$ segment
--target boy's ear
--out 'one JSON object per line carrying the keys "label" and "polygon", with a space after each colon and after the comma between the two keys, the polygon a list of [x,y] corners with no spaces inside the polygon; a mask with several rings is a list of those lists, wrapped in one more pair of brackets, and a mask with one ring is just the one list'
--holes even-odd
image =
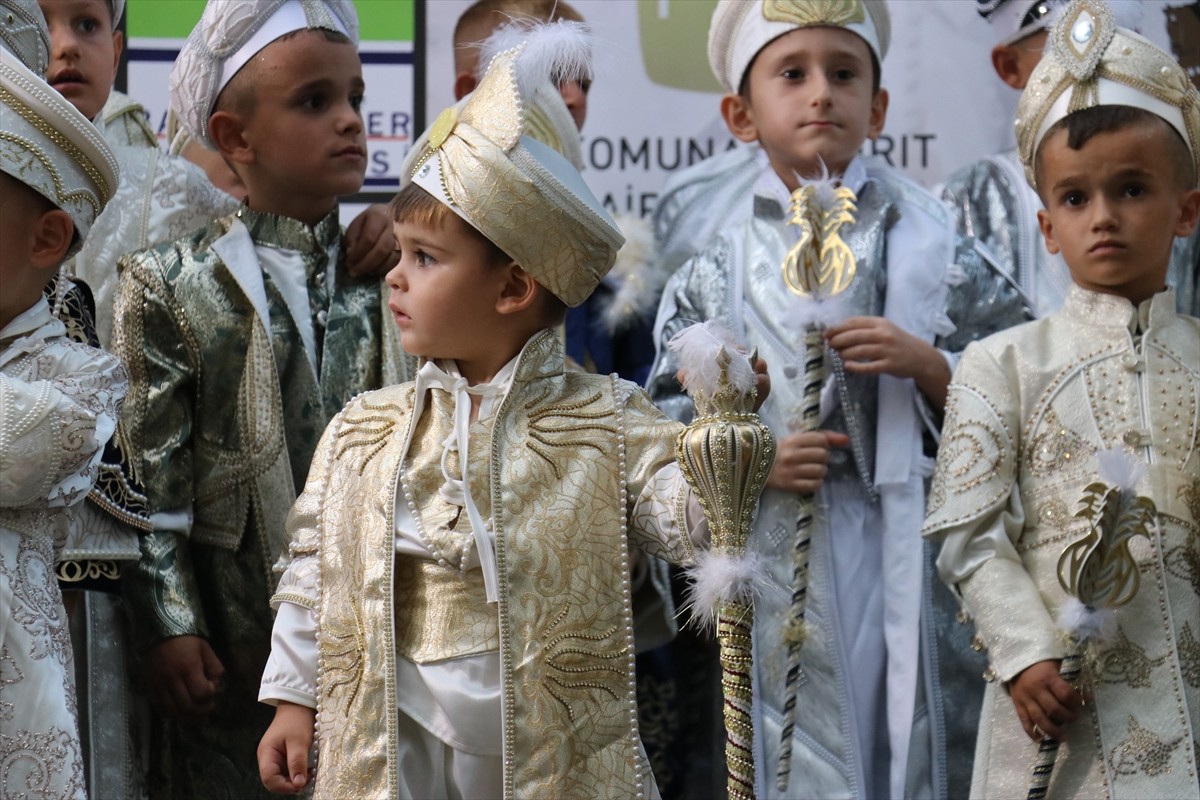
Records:
{"label": "boy's ear", "polygon": [[55,208],[40,214],[34,221],[31,239],[30,264],[39,269],[56,268],[64,261],[74,238],[74,225],[69,215],[61,209]]}
{"label": "boy's ear", "polygon": [[731,134],[740,141],[748,143],[758,141],[758,134],[749,100],[738,94],[727,94],[722,97],[720,108],[721,114],[724,119]]}
{"label": "boy's ear", "polygon": [[115,30],[112,35],[114,56],[113,69],[113,75],[114,81],[116,76],[123,51],[123,32],[119,30]]}
{"label": "boy's ear", "polygon": [[1024,87],[1020,67],[1019,54],[1013,46],[1009,45],[999,44],[992,49],[991,54],[993,68],[1002,81],[1014,89],[1020,90]]}
{"label": "boy's ear", "polygon": [[227,159],[239,164],[249,164],[254,162],[254,152],[245,135],[245,123],[241,116],[230,111],[220,110],[212,114],[208,122],[209,135],[218,152]]}
{"label": "boy's ear", "polygon": [[1061,249],[1058,243],[1049,214],[1046,210],[1042,209],[1037,212],[1039,226],[1045,241],[1048,252],[1055,255],[1060,253]]}
{"label": "boy's ear", "polygon": [[867,138],[875,141],[882,133],[885,126],[888,106],[890,100],[887,90],[881,88],[876,92],[871,105]]}
{"label": "boy's ear", "polygon": [[467,72],[461,72],[456,75],[454,83],[454,93],[456,101],[461,99],[474,90],[478,82],[474,74]]}
{"label": "boy's ear", "polygon": [[496,311],[501,314],[512,314],[520,312],[532,306],[538,296],[540,288],[532,276],[515,262],[510,262],[503,267],[505,274],[505,278],[499,295],[496,301]]}
{"label": "boy's ear", "polygon": [[1176,237],[1187,237],[1191,235],[1200,221],[1200,189],[1191,189],[1184,193],[1181,199],[1180,218],[1174,232]]}

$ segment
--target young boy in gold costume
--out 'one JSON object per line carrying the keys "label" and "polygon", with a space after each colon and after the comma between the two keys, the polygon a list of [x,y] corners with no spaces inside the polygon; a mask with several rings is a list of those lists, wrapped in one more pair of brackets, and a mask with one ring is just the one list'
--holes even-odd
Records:
{"label": "young boy in gold costume", "polygon": [[[1043,738],[1061,742],[1046,797],[1195,797],[1200,703],[1197,639],[1200,604],[1196,569],[1200,459],[1196,427],[1200,396],[1200,320],[1177,313],[1174,291],[1166,287],[1172,244],[1193,231],[1200,216],[1200,95],[1173,58],[1131,31],[1116,26],[1109,10],[1097,0],[1073,2],[1050,34],[1046,55],[1035,69],[1018,107],[1017,140],[1027,177],[1046,207],[1037,215],[1048,250],[1063,256],[1073,281],[1060,312],[969,346],[955,373],[924,534],[945,540],[938,564],[942,577],[960,593],[990,660],[971,796],[1008,797],[1024,794]],[[1103,571],[1071,568],[1079,554],[1100,547],[1092,536],[1133,533],[1125,553],[1110,549]],[[1059,675],[1061,662],[1069,655],[1068,634],[1087,641],[1081,675],[1073,681]],[[1120,492],[1120,517],[1110,494],[1098,517],[1097,490]]]}
{"label": "young boy in gold costume", "polygon": [[562,344],[554,329],[568,307],[584,302],[612,264],[622,236],[567,160],[528,136],[534,91],[583,68],[535,30],[523,44],[496,57],[469,101],[440,115],[414,157],[410,181],[394,201],[400,263],[389,275],[391,306],[405,350],[423,358],[416,382],[361,395],[332,422],[319,446],[307,486],[289,519],[290,555],[278,594],[273,652],[260,697],[279,706],[259,753],[263,782],[274,791],[297,792],[308,784],[307,757],[316,724],[319,731],[315,791],[317,796],[419,797],[652,796],[658,794],[637,734],[629,560],[633,547],[687,564],[706,528],[673,456],[679,426],[658,414],[640,388],[617,378],[565,370]]}

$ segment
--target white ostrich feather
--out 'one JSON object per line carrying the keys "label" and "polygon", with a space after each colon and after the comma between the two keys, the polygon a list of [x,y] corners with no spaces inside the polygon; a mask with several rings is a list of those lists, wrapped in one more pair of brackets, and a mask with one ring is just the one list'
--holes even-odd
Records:
{"label": "white ostrich feather", "polygon": [[1112,638],[1117,629],[1117,621],[1116,610],[1109,608],[1091,608],[1073,596],[1068,595],[1059,610],[1058,621],[1059,627],[1082,642],[1093,641],[1106,641]]}
{"label": "white ostrich feather", "polygon": [[720,386],[722,367],[718,357],[723,350],[729,351],[728,376],[731,387],[740,394],[747,394],[755,388],[755,373],[748,359],[742,354],[747,350],[723,317],[690,326],[675,334],[668,343],[668,349],[677,355],[684,389],[691,395],[715,396]]}
{"label": "white ostrich feather", "polygon": [[660,265],[665,263],[655,257],[654,237],[652,227],[645,219],[628,214],[615,214],[614,219],[626,239],[607,278],[617,285],[613,297],[604,310],[602,319],[607,332],[611,335],[625,328],[633,321],[643,317],[656,306],[669,275]]}
{"label": "white ostrich feather", "polygon": [[791,302],[782,319],[782,324],[789,329],[801,331],[814,326],[823,328],[836,326],[854,314],[842,294],[832,297],[811,296],[807,297],[792,297]]}
{"label": "white ostrich feather", "polygon": [[1132,455],[1119,447],[1115,447],[1097,452],[1098,471],[1102,480],[1126,493],[1134,493],[1137,484],[1145,472],[1146,467]]}
{"label": "white ostrich feather", "polygon": [[703,551],[697,555],[697,565],[687,571],[690,581],[686,594],[684,609],[689,616],[689,621],[702,629],[709,629],[714,625],[720,604],[724,602],[736,602],[751,606],[764,595],[770,584],[768,576],[766,559],[758,552],[748,551],[737,557],[714,551]]}
{"label": "white ostrich feather", "polygon": [[521,97],[530,98],[538,86],[547,81],[556,85],[568,81],[584,81],[592,78],[592,56],[595,38],[586,24],[568,20],[559,20],[547,23],[528,18],[516,18],[496,30],[481,46],[479,75],[483,75],[494,56],[524,44],[524,48],[516,62],[516,78]]}

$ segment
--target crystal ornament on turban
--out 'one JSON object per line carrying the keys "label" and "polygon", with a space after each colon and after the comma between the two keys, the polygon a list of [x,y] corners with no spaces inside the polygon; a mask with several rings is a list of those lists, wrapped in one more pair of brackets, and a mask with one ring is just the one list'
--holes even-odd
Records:
{"label": "crystal ornament on turban", "polygon": [[746,71],[759,51],[773,40],[793,30],[812,27],[839,27],[854,33],[864,40],[881,65],[890,44],[891,24],[885,0],[719,0],[712,17],[708,38],[708,59],[713,72],[727,93],[737,93]]}
{"label": "crystal ornament on turban", "polygon": [[192,137],[208,147],[214,147],[208,135],[208,122],[221,92],[242,67],[267,46],[284,35],[300,30],[329,30],[344,34],[358,47],[358,19],[351,0],[209,0],[198,23],[189,36],[175,61],[169,80],[169,92],[178,102],[176,110],[182,125]]}
{"label": "crystal ornament on turban", "polygon": [[68,214],[74,224],[75,236],[68,255],[74,255],[95,219],[117,189],[118,169],[112,151],[96,128],[64,98],[8,49],[0,47],[0,170],[33,189]]}
{"label": "crystal ornament on turban", "polygon": [[1200,175],[1200,94],[1173,57],[1137,33],[1117,26],[1109,7],[1099,0],[1075,0],[1063,13],[1048,37],[1045,54],[1031,75],[1019,101],[1015,123],[1019,153],[1029,182],[1036,188],[1034,170],[1035,157],[1042,140],[1053,125],[1071,113],[1098,106],[1113,105],[1136,107],[1161,117],[1177,131],[1187,145]]}
{"label": "crystal ornament on turban", "polygon": [[[534,136],[544,135],[539,118],[550,98],[545,89],[559,81],[584,78],[590,74],[589,49],[575,36],[564,35],[563,21],[530,27],[520,43],[496,55],[474,91],[458,104],[443,111],[414,148],[403,169],[404,183],[416,183],[501,249],[561,301],[572,307],[584,302],[611,267],[623,239],[615,223],[593,195],[569,159]],[[556,134],[560,140],[567,137],[565,127]]]}

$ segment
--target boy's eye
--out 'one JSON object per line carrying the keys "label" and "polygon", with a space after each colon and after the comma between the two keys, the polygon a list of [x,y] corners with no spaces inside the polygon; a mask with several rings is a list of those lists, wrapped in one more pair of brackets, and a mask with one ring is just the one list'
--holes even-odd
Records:
{"label": "boy's eye", "polygon": [[414,251],[414,259],[419,267],[427,267],[436,262],[435,259],[430,255],[424,251],[420,250]]}
{"label": "boy's eye", "polygon": [[795,68],[787,68],[781,74],[781,76],[789,80],[798,80],[803,79],[804,75],[803,69]]}
{"label": "boy's eye", "polygon": [[855,73],[852,69],[845,68],[834,70],[833,77],[835,80],[844,82],[853,80],[855,77]]}
{"label": "boy's eye", "polygon": [[300,104],[302,108],[313,111],[322,109],[326,104],[325,96],[320,94],[306,96],[301,99]]}
{"label": "boy's eye", "polygon": [[1071,191],[1063,195],[1063,204],[1070,206],[1078,206],[1083,204],[1086,198],[1082,192],[1076,191]]}
{"label": "boy's eye", "polygon": [[362,94],[352,94],[349,99],[351,105],[355,111],[360,111],[366,96]]}
{"label": "boy's eye", "polygon": [[1145,186],[1139,183],[1133,183],[1126,186],[1124,190],[1124,193],[1127,197],[1134,198],[1140,197],[1146,194],[1146,190]]}
{"label": "boy's eye", "polygon": [[82,33],[88,34],[96,32],[99,28],[99,22],[93,18],[87,17],[79,20],[76,25],[77,29]]}

